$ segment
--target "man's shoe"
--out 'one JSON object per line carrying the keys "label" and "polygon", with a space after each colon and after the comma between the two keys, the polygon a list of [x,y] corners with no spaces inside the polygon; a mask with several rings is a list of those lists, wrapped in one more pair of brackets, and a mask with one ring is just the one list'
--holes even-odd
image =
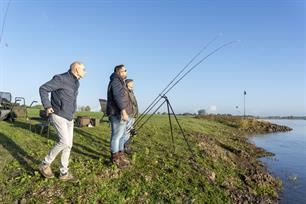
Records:
{"label": "man's shoe", "polygon": [[74,179],[73,175],[71,175],[71,174],[67,172],[68,173],[62,174],[60,174],[59,179],[63,181],[69,181]]}
{"label": "man's shoe", "polygon": [[42,163],[41,165],[40,163],[39,170],[44,177],[47,178],[53,178],[54,176],[54,175],[51,169],[50,165]]}
{"label": "man's shoe", "polygon": [[116,164],[118,168],[126,168],[129,164],[129,162],[125,160],[122,159],[122,155],[121,152],[115,152],[117,153],[112,153],[111,157],[111,161],[115,164]]}
{"label": "man's shoe", "polygon": [[128,159],[128,157],[127,159],[124,153],[124,152],[119,151],[119,159],[124,163],[127,165],[130,165],[130,161]]}

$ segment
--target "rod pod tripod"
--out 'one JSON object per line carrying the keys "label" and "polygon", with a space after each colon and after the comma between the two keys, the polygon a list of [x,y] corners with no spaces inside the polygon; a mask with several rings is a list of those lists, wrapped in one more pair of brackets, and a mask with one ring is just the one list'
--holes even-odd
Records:
{"label": "rod pod tripod", "polygon": [[173,115],[177,124],[179,127],[181,133],[184,139],[184,140],[188,147],[188,149],[193,157],[195,158],[195,156],[193,150],[192,150],[190,145],[187,139],[183,129],[180,123],[179,122],[177,117],[167,96],[163,95],[162,97],[165,101],[162,104],[166,103],[167,105],[167,111],[169,122],[170,129],[172,141],[174,153],[175,153],[175,146],[174,141],[173,128],[172,124],[171,115]]}

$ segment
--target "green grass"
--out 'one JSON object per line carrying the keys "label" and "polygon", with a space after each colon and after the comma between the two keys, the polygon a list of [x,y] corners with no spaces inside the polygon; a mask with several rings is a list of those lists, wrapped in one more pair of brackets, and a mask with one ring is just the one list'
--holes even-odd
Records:
{"label": "green grass", "polygon": [[[28,203],[100,203],[187,203],[235,203],[239,197],[234,194],[249,193],[254,200],[265,197],[277,198],[277,188],[280,184],[276,185],[273,179],[261,184],[251,179],[253,175],[249,172],[251,168],[260,169],[255,157],[266,154],[247,142],[243,132],[236,127],[215,120],[199,119],[180,116],[179,120],[184,130],[196,157],[192,159],[185,141],[179,131],[178,127],[174,125],[174,153],[167,117],[158,115],[153,117],[134,139],[132,145],[134,152],[130,157],[132,165],[126,169],[122,170],[105,162],[109,157],[109,151],[110,129],[108,123],[104,122],[101,126],[95,127],[75,128],[74,142],[70,160],[70,169],[77,179],[75,182],[61,182],[58,178],[44,179],[38,171],[38,166],[41,160],[56,141],[55,129],[51,128],[50,138],[35,132],[34,127],[30,132],[28,121],[19,118],[15,123],[0,121],[0,203],[11,203],[15,201],[20,201]],[[51,166],[57,177],[59,173],[59,163],[60,155]],[[38,116],[38,109],[29,109],[29,116]],[[90,113],[91,117],[102,118],[102,113]],[[88,115],[87,111],[76,115]]]}

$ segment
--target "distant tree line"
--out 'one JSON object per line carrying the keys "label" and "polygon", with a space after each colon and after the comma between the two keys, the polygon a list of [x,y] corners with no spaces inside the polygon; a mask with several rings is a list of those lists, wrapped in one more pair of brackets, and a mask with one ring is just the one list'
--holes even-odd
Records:
{"label": "distant tree line", "polygon": [[86,106],[81,106],[77,109],[80,111],[85,112],[90,112],[91,111],[91,107],[88,105]]}

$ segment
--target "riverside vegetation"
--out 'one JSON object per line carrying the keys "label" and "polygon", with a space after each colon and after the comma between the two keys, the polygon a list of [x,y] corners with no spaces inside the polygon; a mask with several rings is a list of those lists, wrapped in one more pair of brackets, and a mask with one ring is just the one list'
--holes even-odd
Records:
{"label": "riverside vegetation", "polygon": [[[121,170],[105,161],[109,158],[109,151],[110,129],[107,122],[103,122],[100,126],[95,127],[75,128],[74,143],[72,150],[70,164],[70,170],[76,177],[75,182],[63,182],[56,178],[44,180],[38,171],[40,161],[56,140],[55,130],[51,128],[49,138],[36,132],[34,127],[30,132],[28,121],[20,119],[13,123],[0,121],[0,203],[143,203],[242,203],[276,203],[281,186],[281,181],[271,176],[264,165],[256,159],[263,156],[271,156],[272,154],[248,142],[248,135],[279,131],[289,131],[290,128],[252,119],[243,119],[239,117],[207,116],[192,117],[180,116],[179,120],[196,156],[192,158],[178,127],[174,125],[174,145],[172,141],[169,129],[168,116],[155,115],[132,141],[133,154],[129,157],[132,165],[125,169]],[[55,176],[59,175],[59,156],[52,166]],[[76,115],[89,115],[93,117],[101,118],[102,113],[88,113],[80,112]],[[29,115],[38,117],[38,110],[31,109]]]}

